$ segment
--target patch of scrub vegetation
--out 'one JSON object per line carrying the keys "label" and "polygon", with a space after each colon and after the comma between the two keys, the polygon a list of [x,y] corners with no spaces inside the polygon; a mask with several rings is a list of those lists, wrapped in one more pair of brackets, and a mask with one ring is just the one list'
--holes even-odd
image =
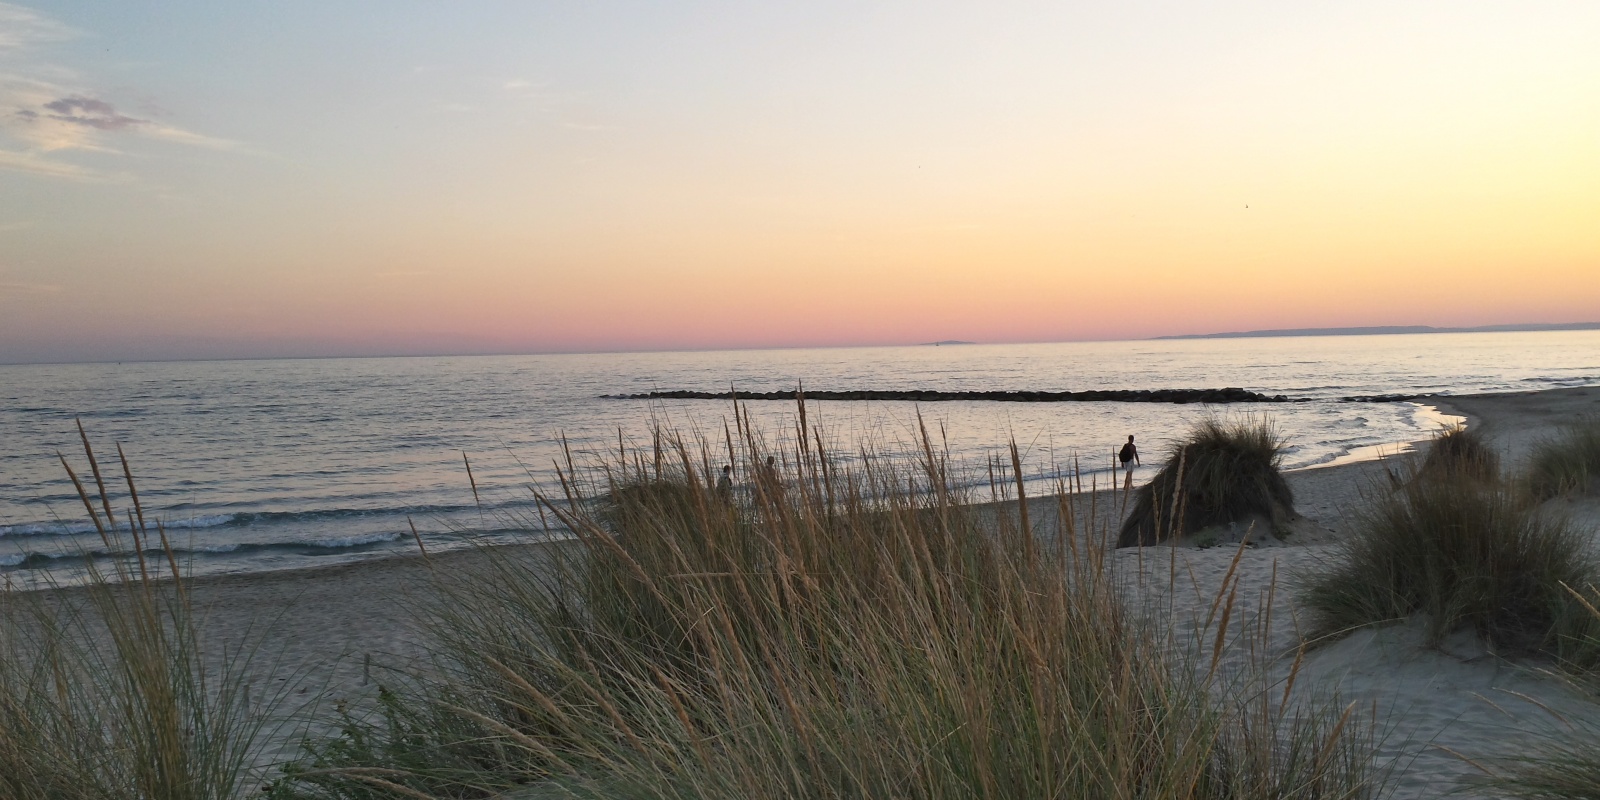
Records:
{"label": "patch of scrub vegetation", "polygon": [[1302,598],[1315,614],[1314,632],[1320,636],[1415,616],[1425,618],[1428,643],[1435,644],[1458,629],[1471,628],[1499,653],[1547,655],[1579,666],[1594,666],[1600,645],[1596,622],[1569,588],[1592,587],[1600,574],[1589,549],[1589,536],[1566,519],[1523,503],[1517,491],[1504,482],[1482,480],[1471,470],[1423,468],[1389,492],[1375,492],[1330,570],[1309,577]]}
{"label": "patch of scrub vegetation", "polygon": [[1282,440],[1269,420],[1244,418],[1230,421],[1209,417],[1198,422],[1186,438],[1174,448],[1152,480],[1136,492],[1134,502],[1118,536],[1118,547],[1153,545],[1199,532],[1207,528],[1260,519],[1277,534],[1295,517],[1292,493],[1281,473]]}
{"label": "patch of scrub vegetation", "polygon": [[1564,494],[1592,491],[1600,480],[1600,417],[1591,417],[1570,425],[1557,437],[1543,441],[1536,446],[1530,459],[1526,481],[1530,494],[1536,499],[1542,500]]}
{"label": "patch of scrub vegetation", "polygon": [[1462,424],[1445,429],[1434,436],[1418,471],[1422,475],[1458,475],[1484,481],[1492,481],[1498,478],[1500,473],[1500,460],[1498,454],[1485,442],[1482,434],[1477,429],[1469,429]]}

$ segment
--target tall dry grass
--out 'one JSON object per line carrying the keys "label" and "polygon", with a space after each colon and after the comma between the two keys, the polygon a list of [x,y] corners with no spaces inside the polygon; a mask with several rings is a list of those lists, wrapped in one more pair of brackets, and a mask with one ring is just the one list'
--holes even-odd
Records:
{"label": "tall dry grass", "polygon": [[22,800],[218,800],[240,796],[253,785],[250,758],[265,731],[271,698],[252,703],[244,680],[251,654],[241,650],[221,658],[221,667],[207,667],[182,575],[161,526],[146,519],[127,460],[117,448],[128,505],[120,510],[81,424],[79,428],[92,488],[61,458],[107,551],[132,553],[133,562],[114,560],[108,570],[89,557],[86,585],[45,595],[4,593],[0,600],[0,797]]}
{"label": "tall dry grass", "polygon": [[[1364,725],[1349,708],[1325,714],[1265,693],[1215,695],[1168,632],[1127,613],[1111,561],[1110,530],[1076,530],[1075,497],[1064,489],[1044,506],[1028,504],[1019,481],[998,513],[981,514],[955,485],[925,433],[920,464],[867,458],[846,469],[807,423],[803,404],[789,449],[771,452],[743,422],[727,436],[725,460],[669,436],[642,452],[623,451],[588,482],[568,463],[559,496],[543,498],[542,511],[578,536],[575,550],[555,550],[548,568],[505,559],[470,583],[444,586],[450,602],[435,610],[445,656],[440,677],[398,695],[377,720],[348,720],[341,739],[310,745],[310,756],[274,786],[275,798],[484,797],[518,787],[528,796],[735,798],[1321,798],[1369,796],[1375,789]],[[714,488],[718,461],[760,466],[771,453],[782,461],[730,500]],[[1224,637],[1234,597],[1228,596],[1217,641]],[[1054,522],[1047,531],[1033,524],[1048,509]],[[1010,480],[1021,473],[1014,447]]]}

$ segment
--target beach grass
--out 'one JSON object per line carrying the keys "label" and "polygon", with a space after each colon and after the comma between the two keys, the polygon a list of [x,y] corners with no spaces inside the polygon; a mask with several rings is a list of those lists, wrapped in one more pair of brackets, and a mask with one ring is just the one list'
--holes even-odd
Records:
{"label": "beach grass", "polygon": [[1565,519],[1526,505],[1508,483],[1483,481],[1472,470],[1424,468],[1389,491],[1374,490],[1331,568],[1308,577],[1301,599],[1315,614],[1314,635],[1323,636],[1416,616],[1425,619],[1427,643],[1436,644],[1458,629],[1472,629],[1494,650],[1506,655],[1546,654],[1581,667],[1593,666],[1597,641],[1595,622],[1566,587],[1589,587],[1600,577],[1585,533]]}
{"label": "beach grass", "polygon": [[[1497,761],[1479,784],[1491,788],[1502,796],[1524,800],[1600,800],[1600,722],[1570,719],[1557,708],[1545,708],[1558,726],[1552,732],[1539,738],[1529,750]],[[1592,586],[1582,590],[1569,587],[1574,597],[1585,609],[1596,624],[1600,626],[1600,590]],[[1575,687],[1592,693],[1598,690],[1593,673],[1568,678]]]}
{"label": "beach grass", "polygon": [[1570,425],[1557,437],[1540,442],[1535,448],[1529,461],[1526,480],[1529,493],[1536,499],[1541,500],[1565,494],[1590,490],[1600,478],[1600,417],[1590,417]]}
{"label": "beach grass", "polygon": [[1418,471],[1420,475],[1464,476],[1472,479],[1491,481],[1500,476],[1500,460],[1498,454],[1484,440],[1482,433],[1476,429],[1470,429],[1463,425],[1456,425],[1445,429],[1434,436]]}
{"label": "beach grass", "polygon": [[1592,723],[1567,723],[1557,734],[1544,737],[1526,754],[1498,761],[1492,772],[1477,782],[1481,786],[1492,787],[1498,796],[1523,800],[1600,800],[1600,727]]}
{"label": "beach grass", "polygon": [[1208,416],[1197,422],[1185,439],[1175,446],[1150,482],[1135,492],[1134,502],[1118,536],[1118,547],[1150,545],[1192,534],[1211,526],[1262,519],[1277,533],[1293,515],[1293,496],[1279,469],[1283,442],[1268,418],[1222,419]]}
{"label": "beach grass", "polygon": [[103,569],[90,557],[84,586],[48,597],[8,592],[0,596],[0,796],[22,800],[145,798],[165,800],[215,800],[242,796],[253,780],[250,758],[265,731],[272,698],[250,698],[246,679],[252,653],[240,648],[208,667],[181,574],[160,525],[147,524],[126,459],[118,452],[127,491],[127,508],[116,510],[107,478],[84,434],[83,445],[92,488],[61,459],[107,551],[132,554]]}
{"label": "beach grass", "polygon": [[1075,530],[1074,496],[1060,488],[1056,530],[1037,531],[1019,481],[1010,491],[1014,501],[985,516],[957,489],[924,433],[921,463],[836,459],[806,422],[802,404],[799,425],[773,474],[757,469],[769,453],[742,422],[726,438],[726,463],[751,465],[748,490],[731,495],[715,487],[719,460],[668,435],[643,453],[622,452],[589,483],[568,463],[560,496],[543,498],[542,511],[579,537],[544,567],[505,559],[467,583],[450,583],[432,622],[442,641],[440,673],[395,695],[379,719],[350,721],[341,738],[308,744],[310,756],[274,785],[273,798],[558,796],[684,798],[1302,798],[1367,797],[1376,790],[1365,723],[1351,708],[1314,709],[1277,700],[1280,691],[1218,694],[1214,676],[1234,598],[1223,596],[1211,670],[1197,670],[1170,630],[1127,611],[1110,556],[1111,530]]}

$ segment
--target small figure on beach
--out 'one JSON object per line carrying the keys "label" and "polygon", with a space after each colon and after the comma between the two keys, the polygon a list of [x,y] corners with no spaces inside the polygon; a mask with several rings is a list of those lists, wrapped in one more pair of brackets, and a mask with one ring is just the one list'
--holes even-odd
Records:
{"label": "small figure on beach", "polygon": [[1123,469],[1126,470],[1130,468],[1130,461],[1139,466],[1143,466],[1139,461],[1138,451],[1134,441],[1134,436],[1129,434],[1127,442],[1121,448],[1118,456],[1121,462]]}
{"label": "small figure on beach", "polygon": [[726,502],[731,502],[733,490],[732,474],[730,465],[724,465],[716,485],[716,491],[718,498]]}
{"label": "small figure on beach", "polygon": [[1129,435],[1126,443],[1121,446],[1118,456],[1125,474],[1124,490],[1132,490],[1132,470],[1134,465],[1143,466],[1139,461],[1138,452],[1133,435]]}

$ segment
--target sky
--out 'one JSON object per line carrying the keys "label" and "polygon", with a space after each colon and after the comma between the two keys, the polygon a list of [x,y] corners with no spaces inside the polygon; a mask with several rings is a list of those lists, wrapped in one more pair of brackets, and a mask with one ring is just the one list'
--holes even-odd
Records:
{"label": "sky", "polygon": [[1268,328],[1418,324],[1446,326],[1600,321],[1600,2],[837,3],[377,2],[102,2],[0,3],[0,363],[141,359],[646,350],[1107,339]]}

